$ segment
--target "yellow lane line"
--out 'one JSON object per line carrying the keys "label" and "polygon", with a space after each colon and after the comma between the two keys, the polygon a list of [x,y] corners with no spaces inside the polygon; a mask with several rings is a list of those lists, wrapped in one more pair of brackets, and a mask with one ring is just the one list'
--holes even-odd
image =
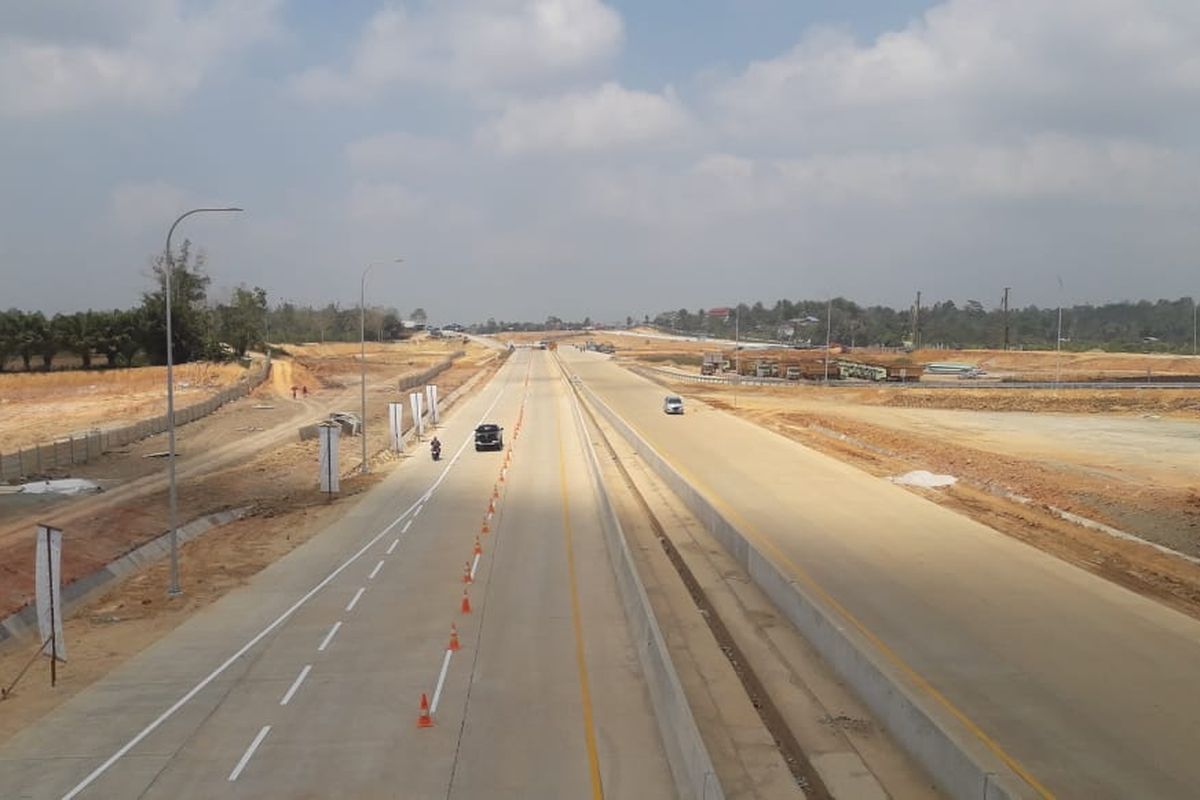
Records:
{"label": "yellow lane line", "polygon": [[573,534],[570,518],[566,468],[561,425],[561,415],[559,406],[560,392],[555,391],[555,422],[559,459],[559,477],[562,507],[562,517],[569,582],[577,664],[579,674],[586,747],[588,756],[592,800],[603,800],[603,791],[596,740],[593,711],[585,655],[573,546]]}
{"label": "yellow lane line", "polygon": [[[998,758],[1018,775],[1046,800],[1052,800],[1056,796],[1015,758],[921,674],[889,646],[863,622],[819,584],[809,573],[793,560],[770,538],[764,535],[742,515],[730,507],[704,482],[672,460],[672,465],[688,483],[697,488],[712,505],[760,550],[768,553],[778,562],[782,564],[809,589],[849,622],[899,670],[954,717]],[[648,443],[655,444],[642,429],[627,421]]]}

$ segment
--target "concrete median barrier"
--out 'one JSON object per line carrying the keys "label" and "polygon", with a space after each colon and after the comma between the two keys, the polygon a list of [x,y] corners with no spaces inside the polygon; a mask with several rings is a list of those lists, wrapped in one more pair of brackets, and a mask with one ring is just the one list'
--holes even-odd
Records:
{"label": "concrete median barrier", "polygon": [[838,610],[835,600],[799,576],[792,576],[761,551],[758,546],[594,392],[584,384],[574,382],[591,407],[607,420],[638,452],[642,459],[664,480],[703,525],[748,572],[754,582],[855,691],[902,746],[927,770],[947,796],[988,800],[1047,797],[1021,776],[1019,768],[1008,762],[990,740],[933,689],[852,618]]}

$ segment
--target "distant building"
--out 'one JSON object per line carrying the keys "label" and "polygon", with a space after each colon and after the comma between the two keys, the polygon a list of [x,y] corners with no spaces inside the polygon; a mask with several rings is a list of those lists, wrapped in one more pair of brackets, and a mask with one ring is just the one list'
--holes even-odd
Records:
{"label": "distant building", "polygon": [[708,310],[707,315],[710,317],[722,319],[728,321],[728,319],[734,315],[733,309],[726,307],[718,307]]}

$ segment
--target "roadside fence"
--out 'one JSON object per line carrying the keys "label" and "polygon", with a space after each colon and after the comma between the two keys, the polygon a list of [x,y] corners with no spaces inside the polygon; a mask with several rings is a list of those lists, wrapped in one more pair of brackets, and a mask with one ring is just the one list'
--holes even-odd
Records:
{"label": "roadside fence", "polygon": [[[93,460],[112,450],[167,430],[167,414],[130,423],[124,426],[70,433],[65,437],[19,449],[15,452],[0,452],[0,482],[44,474],[49,470],[64,469]],[[228,402],[245,396],[264,381],[270,369],[269,357],[260,367],[252,370],[234,385],[205,400],[175,410],[175,425],[180,426],[199,419],[213,412]]]}

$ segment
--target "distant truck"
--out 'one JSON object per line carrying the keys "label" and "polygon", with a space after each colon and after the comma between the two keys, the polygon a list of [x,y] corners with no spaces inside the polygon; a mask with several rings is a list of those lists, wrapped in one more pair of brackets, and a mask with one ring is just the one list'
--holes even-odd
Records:
{"label": "distant truck", "polygon": [[728,362],[723,353],[719,352],[705,352],[703,356],[701,367],[701,375],[714,375],[727,369]]}
{"label": "distant truck", "polygon": [[872,364],[844,359],[839,359],[836,364],[842,378],[854,378],[879,382],[907,382],[920,380],[923,370],[922,366],[910,364],[904,365],[891,364],[887,365]]}

